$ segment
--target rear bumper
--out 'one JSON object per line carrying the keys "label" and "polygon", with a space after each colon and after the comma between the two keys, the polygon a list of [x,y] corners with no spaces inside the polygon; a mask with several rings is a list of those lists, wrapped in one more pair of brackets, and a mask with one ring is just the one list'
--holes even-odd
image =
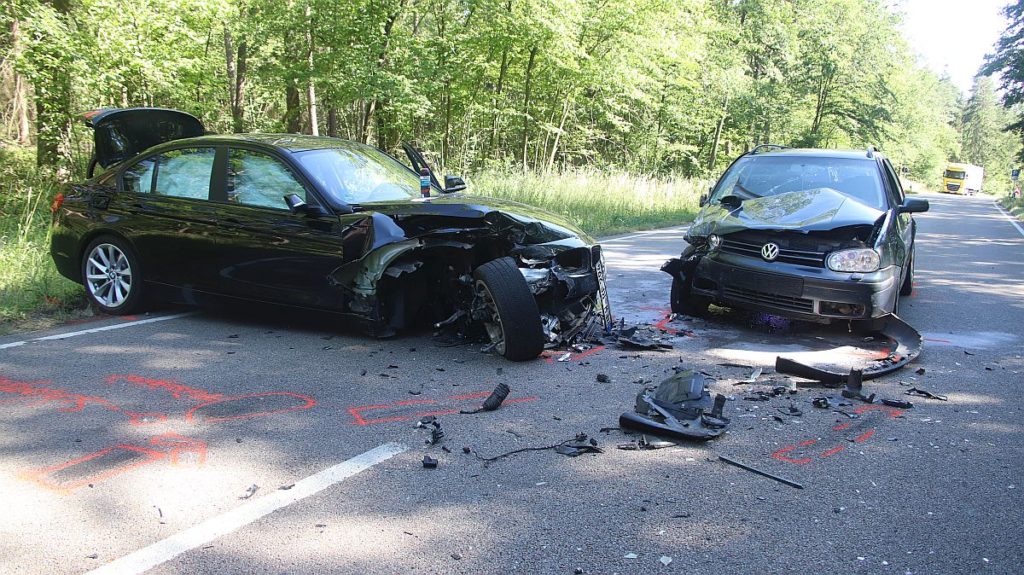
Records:
{"label": "rear bumper", "polygon": [[731,307],[738,307],[813,321],[837,319],[858,320],[880,317],[891,312],[899,286],[900,268],[893,266],[868,274],[837,273],[827,269],[778,263],[770,263],[755,259],[717,254],[701,258],[694,271],[692,293]]}

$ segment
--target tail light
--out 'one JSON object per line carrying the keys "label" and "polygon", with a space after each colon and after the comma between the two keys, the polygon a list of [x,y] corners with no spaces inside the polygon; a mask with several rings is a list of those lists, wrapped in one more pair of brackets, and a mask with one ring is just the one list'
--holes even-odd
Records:
{"label": "tail light", "polygon": [[63,203],[65,198],[63,192],[57,193],[52,202],[50,208],[52,213],[56,213],[59,210]]}

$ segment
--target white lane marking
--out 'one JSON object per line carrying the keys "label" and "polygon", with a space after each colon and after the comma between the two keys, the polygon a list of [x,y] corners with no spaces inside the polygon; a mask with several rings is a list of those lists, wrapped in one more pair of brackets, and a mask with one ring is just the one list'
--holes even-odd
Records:
{"label": "white lane marking", "polygon": [[89,572],[85,575],[134,575],[142,573],[179,555],[237,530],[273,512],[321,491],[407,450],[407,446],[395,443],[387,443],[299,481],[290,490],[279,490],[229,511]]}
{"label": "white lane marking", "polygon": [[645,236],[662,233],[685,232],[690,226],[683,226],[681,227],[663,228],[639,232],[625,236],[617,237],[606,240],[598,240],[603,245],[610,244]]}
{"label": "white lane marking", "polygon": [[8,343],[0,345],[0,349],[4,349],[16,347],[29,343],[41,341],[58,340],[94,333],[125,328],[152,323],[180,318],[196,314],[197,312],[193,311],[133,321],[125,322],[106,326],[71,332],[63,333]]}
{"label": "white lane marking", "polygon": [[993,204],[1002,214],[1017,230],[1024,237],[1024,230],[1013,216],[1007,212],[999,205],[998,201],[994,201]]}

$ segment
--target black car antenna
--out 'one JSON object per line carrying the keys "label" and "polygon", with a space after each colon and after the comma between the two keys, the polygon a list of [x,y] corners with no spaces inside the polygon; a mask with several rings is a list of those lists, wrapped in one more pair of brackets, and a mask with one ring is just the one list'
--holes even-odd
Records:
{"label": "black car antenna", "polygon": [[754,155],[760,153],[774,150],[778,150],[789,149],[789,147],[781,145],[773,144],[759,144],[748,153]]}

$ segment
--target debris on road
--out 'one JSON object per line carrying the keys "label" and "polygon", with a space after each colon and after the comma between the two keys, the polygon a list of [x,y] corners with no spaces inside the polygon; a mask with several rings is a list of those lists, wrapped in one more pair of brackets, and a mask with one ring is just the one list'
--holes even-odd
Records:
{"label": "debris on road", "polygon": [[739,383],[755,383],[758,377],[762,375],[763,371],[763,367],[756,367],[746,379],[740,381]]}
{"label": "debris on road", "polygon": [[[485,467],[498,460],[523,452],[553,450],[560,454],[574,457],[586,453],[603,453],[596,439],[590,438],[584,433],[578,433],[574,438],[566,440],[556,444],[537,447],[527,447],[517,449],[491,457],[482,457],[477,453],[473,452],[476,457],[484,462]],[[462,450],[466,453],[472,452],[471,448],[465,447]]]}
{"label": "debris on road", "polygon": [[[892,343],[891,350],[885,358],[876,360],[860,370],[862,380],[870,380],[897,371],[908,364],[920,355],[923,345],[923,337],[911,326],[895,315],[891,314],[884,318],[884,325],[878,332]],[[777,372],[816,381],[829,386],[836,386],[846,384],[850,375],[804,364],[778,355],[775,368]],[[923,374],[923,367],[917,373]]]}
{"label": "debris on road", "polygon": [[466,414],[474,414],[483,411],[493,411],[497,409],[508,396],[511,390],[505,383],[499,383],[495,389],[491,394],[484,402],[480,408],[469,410],[463,410],[459,413]]}
{"label": "debris on road", "polygon": [[905,391],[905,394],[943,401],[948,401],[947,396],[943,395],[935,394],[926,390],[914,387],[911,387]]}
{"label": "debris on road", "polygon": [[841,392],[842,397],[850,399],[856,399],[870,404],[874,402],[875,394],[868,396],[863,395],[863,371],[851,368],[850,373],[847,377],[846,384]]}
{"label": "debris on road", "polygon": [[429,456],[430,455],[424,455],[422,462],[422,466],[427,469],[436,469],[438,465],[438,460]]}
{"label": "debris on road", "polygon": [[913,408],[913,404],[909,401],[905,400],[883,399],[882,402],[884,405],[901,409],[908,409]]}
{"label": "debris on road", "polygon": [[430,437],[424,441],[428,445],[436,445],[446,436],[439,421],[433,416],[426,416],[417,421],[413,428],[430,428]]}
{"label": "debris on road", "polygon": [[623,413],[619,419],[620,426],[648,433],[697,440],[704,440],[716,437],[722,433],[730,421],[722,415],[726,399],[724,395],[718,394],[713,401],[705,387],[707,379],[701,374],[688,369],[677,373],[662,382],[654,389],[646,387],[637,395],[634,411]]}
{"label": "debris on road", "polygon": [[596,376],[596,381],[600,383],[610,383],[610,378],[607,374],[603,373],[598,373]]}
{"label": "debris on road", "polygon": [[726,457],[719,455],[720,460],[726,463],[776,481],[795,488],[800,489],[804,488],[801,484],[761,470]]}
{"label": "debris on road", "polygon": [[673,562],[672,558],[668,556],[661,556],[659,560],[663,565],[667,567],[669,565]]}
{"label": "debris on road", "polygon": [[673,442],[660,440],[651,440],[647,439],[646,435],[642,435],[639,441],[632,441],[628,443],[618,444],[617,448],[621,450],[651,450],[660,449],[677,446],[677,444]]}
{"label": "debris on road", "polygon": [[245,500],[250,498],[256,493],[260,486],[253,484],[247,489],[245,495],[239,497],[240,500]]}
{"label": "debris on road", "polygon": [[816,408],[827,409],[832,407],[831,400],[827,397],[822,396],[820,397],[816,397],[812,399],[812,405]]}

